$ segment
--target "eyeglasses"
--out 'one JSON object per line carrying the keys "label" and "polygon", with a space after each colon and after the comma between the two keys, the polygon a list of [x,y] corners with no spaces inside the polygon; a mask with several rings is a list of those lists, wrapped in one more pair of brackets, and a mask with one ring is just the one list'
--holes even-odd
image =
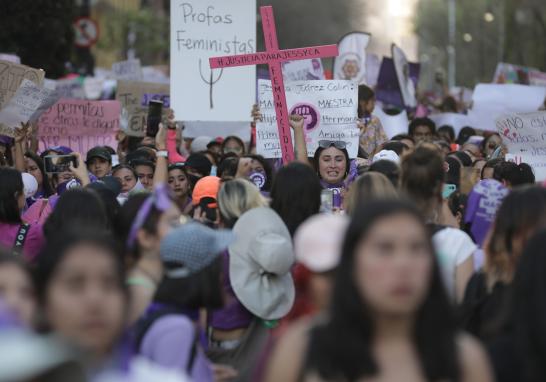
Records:
{"label": "eyeglasses", "polygon": [[342,150],[346,149],[347,145],[346,142],[342,141],[321,140],[320,140],[318,143],[319,147],[325,149],[329,148],[333,146],[338,149]]}
{"label": "eyeglasses", "polygon": [[130,229],[126,244],[128,249],[132,249],[135,242],[138,230],[143,226],[151,211],[152,207],[154,207],[160,211],[164,212],[169,209],[172,203],[169,193],[168,185],[162,184],[157,186],[151,194],[145,200],[140,208]]}

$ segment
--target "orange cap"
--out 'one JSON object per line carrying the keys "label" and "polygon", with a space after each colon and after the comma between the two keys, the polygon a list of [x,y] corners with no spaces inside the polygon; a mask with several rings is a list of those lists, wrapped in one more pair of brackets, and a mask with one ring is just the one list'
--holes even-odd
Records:
{"label": "orange cap", "polygon": [[[192,201],[193,205],[198,205],[203,198],[212,198],[217,201],[217,196],[220,186],[220,178],[215,176],[207,176],[202,178],[195,184],[194,189],[192,195]],[[214,208],[218,206],[215,202],[208,205]]]}

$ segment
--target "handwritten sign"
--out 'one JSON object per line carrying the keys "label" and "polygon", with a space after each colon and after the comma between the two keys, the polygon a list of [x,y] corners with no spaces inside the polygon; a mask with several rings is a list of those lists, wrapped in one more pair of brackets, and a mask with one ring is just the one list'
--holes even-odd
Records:
{"label": "handwritten sign", "polygon": [[65,145],[84,155],[94,146],[103,145],[116,147],[117,143],[115,137],[116,133],[119,129],[119,120],[121,108],[118,101],[92,101],[61,99],[44,113],[38,120],[38,134],[40,151],[52,146]]}
{"label": "handwritten sign", "polygon": [[0,112],[0,122],[2,135],[13,137],[15,133],[15,129],[19,127],[21,123],[37,120],[39,116],[55,103],[59,98],[58,94],[54,91],[49,89],[39,87],[31,81],[24,79],[16,93],[8,102]]}
{"label": "handwritten sign", "polygon": [[321,59],[316,58],[314,59],[300,60],[296,61],[284,62],[282,65],[283,80],[288,82],[293,81],[318,80],[325,80],[324,71]]}
{"label": "handwritten sign", "polygon": [[[285,84],[285,92],[289,114],[298,114],[304,116],[305,120],[304,130],[306,138],[308,156],[312,157],[317,148],[319,140],[346,141],[349,154],[353,158],[357,156],[359,142],[359,131],[356,126],[358,89],[356,82],[338,80],[332,81],[323,80],[321,81],[299,81]],[[259,104],[264,121],[257,123],[257,152],[267,158],[281,158],[281,151],[275,109],[275,104],[271,82],[266,80],[258,80]]]}
{"label": "handwritten sign", "polygon": [[117,62],[112,65],[112,70],[114,77],[118,80],[128,80],[139,81],[143,79],[143,74],[140,59],[131,59],[129,60]]}
{"label": "handwritten sign", "polygon": [[166,108],[170,107],[169,84],[158,84],[145,82],[125,81],[118,81],[116,98],[120,103],[125,115],[127,116],[127,127],[125,131],[127,135],[141,137],[145,136],[148,110],[148,104],[150,100],[155,99],[164,101],[164,115],[166,115]]}
{"label": "handwritten sign", "polygon": [[294,159],[294,152],[292,143],[287,111],[286,99],[284,91],[284,81],[282,75],[281,63],[285,61],[326,57],[337,56],[338,52],[337,45],[318,46],[295,49],[280,50],[278,44],[273,9],[271,6],[260,7],[266,52],[228,56],[217,57],[209,59],[211,68],[221,68],[263,64],[268,64],[275,104],[275,109],[277,118],[278,136],[281,148],[283,161],[286,164]]}
{"label": "handwritten sign", "polygon": [[172,0],[171,5],[171,47],[170,51],[172,104],[177,119],[188,121],[250,121],[249,108],[255,101],[255,69],[250,67],[243,67],[228,71],[221,69],[210,70],[208,59],[213,56],[256,52],[256,0],[239,0],[235,1],[215,0]]}
{"label": "handwritten sign", "polygon": [[517,113],[506,115],[497,119],[496,122],[497,130],[508,150],[512,154],[525,154],[533,156],[546,156],[546,112],[537,112],[533,113]]}
{"label": "handwritten sign", "polygon": [[60,95],[64,98],[85,99],[85,93],[83,85],[83,80],[78,77],[73,78],[57,80],[54,80],[55,88]]}
{"label": "handwritten sign", "polygon": [[36,69],[27,66],[0,60],[0,110],[8,102],[15,93],[24,79],[30,80],[37,85],[41,86],[45,76],[45,71]]}

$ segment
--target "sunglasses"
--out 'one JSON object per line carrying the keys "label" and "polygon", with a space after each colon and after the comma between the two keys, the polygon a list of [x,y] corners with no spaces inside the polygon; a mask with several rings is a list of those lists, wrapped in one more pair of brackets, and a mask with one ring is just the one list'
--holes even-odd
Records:
{"label": "sunglasses", "polygon": [[347,145],[346,142],[342,141],[321,140],[320,140],[318,143],[319,147],[325,149],[329,148],[333,146],[338,149],[342,150],[346,149]]}
{"label": "sunglasses", "polygon": [[172,202],[167,185],[163,184],[157,186],[151,194],[145,200],[140,208],[130,229],[126,244],[128,249],[132,249],[136,240],[138,230],[143,226],[149,215],[153,207],[162,212],[164,212],[171,207]]}

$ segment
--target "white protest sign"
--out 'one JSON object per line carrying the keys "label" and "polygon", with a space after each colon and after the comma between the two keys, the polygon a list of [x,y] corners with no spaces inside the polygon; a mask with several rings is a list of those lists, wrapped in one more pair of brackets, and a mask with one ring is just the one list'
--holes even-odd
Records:
{"label": "white protest sign", "polygon": [[222,137],[224,138],[230,135],[234,135],[239,137],[246,142],[250,141],[250,132],[251,130],[249,122],[236,122],[230,121],[226,122],[206,121],[191,121],[189,122],[183,122],[184,127],[184,137],[193,138],[201,136],[209,136],[214,138],[218,137]]}
{"label": "white protest sign", "polygon": [[355,81],[359,84],[366,84],[367,80],[367,60],[366,49],[372,36],[368,33],[362,32],[352,32],[342,37],[338,44],[339,54],[334,60],[334,66],[333,71],[334,79]]}
{"label": "white protest sign", "polygon": [[171,5],[171,47],[170,51],[171,103],[177,119],[188,121],[250,121],[249,105],[255,104],[256,80],[256,70],[254,66],[233,67],[228,70],[218,69],[210,70],[209,57],[250,53],[256,52],[256,0],[239,0],[235,1],[217,0],[172,0]]}
{"label": "white protest sign", "polygon": [[496,120],[507,113],[527,113],[537,111],[543,104],[546,97],[546,88],[544,87],[513,84],[478,84],[473,94],[473,106],[468,115],[470,119],[472,127],[484,130],[495,131],[497,130]]}
{"label": "white protest sign", "polygon": [[[308,156],[312,157],[317,148],[320,140],[345,141],[351,159],[357,156],[360,132],[356,125],[357,119],[357,108],[358,86],[355,82],[339,80],[330,81],[326,80],[317,81],[301,81],[285,83],[285,91],[289,114],[298,114],[305,117],[305,125],[304,129],[306,140]],[[278,134],[271,82],[266,80],[258,80],[259,105],[264,121],[257,123],[256,140],[257,152],[267,158],[281,158],[282,156]]]}
{"label": "white protest sign", "polygon": [[112,70],[114,77],[118,80],[127,80],[138,81],[142,80],[143,76],[142,71],[141,64],[139,59],[131,59],[129,60],[117,62],[112,65]]}
{"label": "white protest sign", "polygon": [[55,87],[56,91],[60,94],[62,98],[81,99],[85,99],[85,94],[83,86],[83,81],[78,77],[74,77],[74,78],[55,80]]}
{"label": "white protest sign", "polygon": [[2,60],[10,62],[17,64],[20,64],[21,62],[20,57],[14,54],[6,53],[0,53],[0,60]]}
{"label": "white protest sign", "polygon": [[283,62],[282,65],[283,79],[287,82],[297,81],[316,80],[325,80],[324,72],[321,59],[319,57],[314,59],[310,59],[293,61]]}
{"label": "white protest sign", "polygon": [[382,59],[378,55],[371,53],[366,53],[366,74],[367,80],[366,85],[374,89],[376,87],[379,75]]}
{"label": "white protest sign", "polygon": [[408,117],[406,110],[403,111],[396,115],[390,115],[385,113],[379,106],[374,109],[373,115],[377,117],[380,121],[382,125],[383,129],[385,133],[389,139],[399,134],[407,134],[409,122]]}
{"label": "white protest sign", "polygon": [[461,114],[455,113],[441,113],[437,114],[433,114],[428,116],[431,120],[435,122],[437,128],[444,125],[449,125],[455,130],[455,134],[458,135],[461,129],[467,126],[471,126],[471,121],[468,115]]}
{"label": "white protest sign", "polygon": [[505,159],[507,161],[513,162],[517,164],[526,163],[532,167],[536,182],[542,182],[546,180],[546,155],[538,156],[529,155],[525,154],[506,154]]}
{"label": "white protest sign", "polygon": [[98,100],[101,96],[102,93],[104,80],[99,78],[91,77],[85,77],[83,84],[83,89],[85,94],[85,98],[91,100]]}
{"label": "white protest sign", "polygon": [[505,145],[511,154],[525,154],[533,156],[546,156],[546,112],[537,112],[533,113],[516,113],[504,115],[496,120],[497,131],[501,136]]}
{"label": "white protest sign", "polygon": [[0,111],[0,123],[2,126],[2,134],[13,137],[16,129],[23,123],[30,121],[36,121],[40,115],[59,100],[59,96],[54,90],[39,87],[31,81],[24,79],[19,88],[14,95]]}

